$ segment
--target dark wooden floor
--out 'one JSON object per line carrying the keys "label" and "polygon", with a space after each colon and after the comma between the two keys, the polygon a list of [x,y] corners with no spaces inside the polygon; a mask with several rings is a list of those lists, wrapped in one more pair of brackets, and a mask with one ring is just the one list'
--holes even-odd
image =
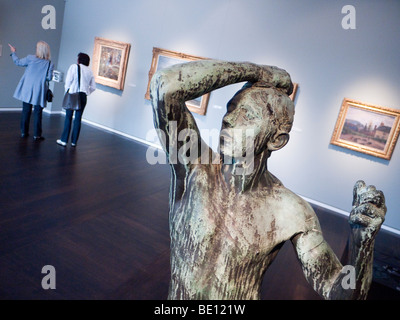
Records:
{"label": "dark wooden floor", "polygon": [[[80,141],[76,148],[58,146],[55,142],[59,137],[63,124],[64,116],[43,114],[43,130],[46,141],[34,142],[32,138],[24,139],[19,138],[19,112],[1,112],[0,117],[0,162],[0,300],[162,300],[167,298],[169,274],[168,198],[169,186],[169,169],[167,165],[150,166],[146,161],[147,146],[111,133],[83,124]],[[262,299],[303,300],[319,300],[305,280],[289,242],[284,247],[266,274],[262,290]],[[339,257],[343,252],[348,232],[346,218],[316,207],[326,239]],[[368,299],[399,299],[400,293],[375,281]],[[44,265],[53,265],[56,270],[56,290],[44,290],[40,284],[44,275],[41,271]],[[398,253],[395,244],[393,249],[384,234],[381,246],[391,258]]]}

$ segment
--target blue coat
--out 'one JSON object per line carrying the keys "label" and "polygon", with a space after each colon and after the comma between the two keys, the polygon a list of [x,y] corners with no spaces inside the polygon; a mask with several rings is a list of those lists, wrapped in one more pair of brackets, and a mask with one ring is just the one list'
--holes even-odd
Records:
{"label": "blue coat", "polygon": [[47,71],[50,61],[38,58],[34,55],[28,55],[27,57],[19,59],[15,53],[12,53],[11,56],[15,64],[18,66],[27,67],[15,90],[13,97],[24,102],[34,105],[39,105],[43,108],[46,107],[46,94],[48,87],[47,81],[51,81],[54,66],[51,62],[48,73]]}

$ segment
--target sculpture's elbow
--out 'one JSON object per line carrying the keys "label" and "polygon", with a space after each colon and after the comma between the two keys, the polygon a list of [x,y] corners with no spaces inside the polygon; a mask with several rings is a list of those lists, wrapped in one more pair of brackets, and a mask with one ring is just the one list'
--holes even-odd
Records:
{"label": "sculpture's elbow", "polygon": [[150,84],[150,96],[152,101],[157,100],[155,101],[165,100],[171,90],[169,88],[169,82],[167,78],[167,75],[162,71],[164,70],[160,70],[155,73],[152,78]]}

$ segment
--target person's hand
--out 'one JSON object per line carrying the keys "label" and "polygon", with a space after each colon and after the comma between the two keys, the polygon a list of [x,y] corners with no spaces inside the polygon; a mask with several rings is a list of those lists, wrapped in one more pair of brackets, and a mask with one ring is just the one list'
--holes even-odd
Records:
{"label": "person's hand", "polygon": [[8,44],[12,53],[16,52],[16,48],[14,47],[10,44]]}
{"label": "person's hand", "polygon": [[387,208],[386,208],[384,195],[382,191],[378,190],[373,186],[366,186],[365,182],[360,180],[355,183],[353,190],[353,206],[349,217],[349,221],[353,234],[354,238],[358,245],[360,245],[366,241],[374,239],[381,226],[384,221]]}

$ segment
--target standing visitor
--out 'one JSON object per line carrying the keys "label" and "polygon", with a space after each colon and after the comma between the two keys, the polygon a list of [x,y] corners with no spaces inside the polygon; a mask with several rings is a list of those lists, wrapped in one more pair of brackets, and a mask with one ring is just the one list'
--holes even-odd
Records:
{"label": "standing visitor", "polygon": [[30,119],[33,106],[34,114],[34,139],[39,141],[45,139],[42,135],[42,111],[46,106],[47,103],[46,98],[48,87],[48,82],[52,79],[52,75],[54,67],[50,60],[51,54],[49,45],[43,41],[38,41],[36,47],[36,55],[29,55],[24,58],[18,58],[15,47],[9,44],[13,61],[17,66],[26,67],[26,69],[18,84],[13,97],[23,102],[23,108],[21,118],[21,137],[25,138],[29,136],[29,129]]}
{"label": "standing visitor", "polygon": [[79,53],[78,56],[77,64],[71,65],[67,73],[65,84],[65,90],[71,94],[79,92],[80,100],[80,108],[76,110],[72,109],[67,109],[65,118],[64,129],[62,133],[61,138],[57,140],[57,144],[65,147],[68,142],[71,130],[72,120],[74,112],[75,110],[75,116],[73,124],[73,128],[71,138],[71,146],[75,147],[79,138],[82,117],[87,101],[87,96],[97,89],[92,71],[89,67],[90,61],[90,57],[84,53]]}

